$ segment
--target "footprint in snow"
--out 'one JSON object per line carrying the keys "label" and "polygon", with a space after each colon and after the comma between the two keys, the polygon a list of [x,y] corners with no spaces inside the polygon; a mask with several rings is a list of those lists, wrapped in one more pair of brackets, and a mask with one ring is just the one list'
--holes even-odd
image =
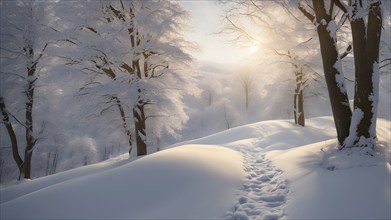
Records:
{"label": "footprint in snow", "polygon": [[237,220],[242,219],[246,220],[249,219],[276,220],[284,216],[284,206],[286,202],[286,195],[288,192],[287,181],[281,177],[282,171],[272,166],[271,162],[265,159],[265,155],[259,152],[246,151],[246,149],[240,149],[244,156],[245,162],[245,172],[247,173],[245,182],[239,190],[237,203],[230,212],[226,214],[225,219]]}

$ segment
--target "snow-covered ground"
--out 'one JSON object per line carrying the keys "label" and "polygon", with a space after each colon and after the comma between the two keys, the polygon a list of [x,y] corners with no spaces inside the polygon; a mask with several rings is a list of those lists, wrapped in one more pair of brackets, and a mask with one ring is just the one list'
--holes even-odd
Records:
{"label": "snow-covered ground", "polygon": [[294,219],[331,219],[357,219],[390,219],[390,179],[391,175],[390,156],[390,121],[378,119],[379,148],[375,151],[351,150],[335,150],[335,131],[331,117],[320,117],[307,120],[305,128],[294,125],[291,120],[265,121],[234,128],[202,138],[181,143],[158,152],[132,161],[127,160],[125,155],[100,163],[37,179],[1,189],[1,219],[16,218],[33,218],[37,219],[52,218],[143,218],[196,219],[215,218],[238,219],[277,219],[281,218]]}

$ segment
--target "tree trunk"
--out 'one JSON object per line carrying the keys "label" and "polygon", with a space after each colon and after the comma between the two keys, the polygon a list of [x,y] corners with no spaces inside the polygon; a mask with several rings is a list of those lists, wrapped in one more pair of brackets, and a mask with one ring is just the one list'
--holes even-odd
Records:
{"label": "tree trunk", "polygon": [[299,109],[298,115],[299,113],[298,120],[298,124],[304,127],[305,125],[304,108],[304,103],[303,90],[301,89],[299,90],[298,101],[298,111]]}
{"label": "tree trunk", "polygon": [[[355,68],[355,91],[359,90],[358,89],[358,80],[360,73],[360,63],[362,62],[364,50],[366,42],[366,30],[365,23],[363,19],[355,19],[350,21],[352,33],[353,47],[354,60]],[[356,107],[360,101],[359,97],[355,95],[354,100],[354,109],[356,109]],[[352,4],[352,8],[357,8],[358,1],[354,0]],[[358,10],[354,10],[353,12],[353,16],[355,16]]]}
{"label": "tree trunk", "polygon": [[297,106],[297,99],[298,95],[297,94],[297,90],[295,90],[293,98],[293,107],[294,111],[293,112],[294,114],[295,124],[298,124],[297,115],[298,111]]}
{"label": "tree trunk", "polygon": [[23,172],[22,165],[23,165],[23,161],[20,156],[18,150],[18,145],[16,136],[13,128],[12,125],[9,120],[9,116],[4,102],[4,98],[2,97],[0,97],[0,109],[2,113],[3,117],[3,122],[6,127],[7,131],[11,141],[12,152],[13,158],[16,163],[19,170],[19,175],[21,176]]}
{"label": "tree trunk", "polygon": [[132,149],[131,131],[129,130],[127,125],[126,120],[125,112],[122,106],[121,102],[117,96],[113,96],[112,99],[116,101],[117,106],[120,113],[121,121],[122,119],[122,125],[126,135],[127,135],[128,139],[129,154],[131,153]]}
{"label": "tree trunk", "polygon": [[343,73],[342,72],[342,65],[338,55],[338,51],[336,45],[336,38],[329,33],[328,26],[332,19],[330,15],[327,14],[324,3],[324,1],[312,0],[316,16],[316,20],[318,24],[317,29],[319,39],[325,77],[332,109],[339,144],[342,145],[349,134],[349,130],[352,114],[349,104],[349,100],[346,91]]}
{"label": "tree trunk", "polygon": [[248,110],[249,104],[249,87],[248,87],[250,85],[246,85],[248,86],[245,89],[245,100],[246,110]]}
{"label": "tree trunk", "polygon": [[146,125],[146,120],[143,103],[139,102],[135,107],[133,110],[134,119],[135,123],[135,131],[137,150],[137,156],[147,155],[146,135],[146,129],[145,131]]}
{"label": "tree trunk", "polygon": [[[349,141],[344,144],[347,146],[356,146],[361,136],[367,139],[366,143],[361,143],[360,146],[363,145],[367,146],[369,145],[374,146],[376,137],[376,125],[378,98],[379,74],[378,64],[379,60],[379,52],[382,22],[381,3],[379,1],[371,4],[368,16],[367,28],[365,31],[365,23],[364,18],[357,18],[351,21],[353,41],[355,61],[355,75],[356,79],[355,84],[355,100],[354,104],[355,114],[361,114],[355,117],[358,122],[353,122],[350,129],[356,132],[350,136]],[[353,7],[357,8],[357,4],[353,4]]]}
{"label": "tree trunk", "polygon": [[296,85],[294,97],[294,111],[295,123],[304,127],[305,126],[304,107],[303,85],[303,73],[302,69],[297,67],[296,71],[295,72],[296,81]]}
{"label": "tree trunk", "polygon": [[[24,178],[30,179],[31,177],[31,160],[34,146],[35,146],[36,141],[33,135],[33,116],[32,116],[34,96],[35,83],[36,79],[28,81],[28,89],[26,92],[27,97],[26,108],[26,145],[24,159],[23,167],[24,171]],[[34,75],[35,71],[35,65],[33,65],[33,66],[29,71],[29,76],[31,77]]]}
{"label": "tree trunk", "polygon": [[[137,79],[135,83],[138,87],[138,99],[137,103],[133,108],[133,114],[135,125],[135,135],[137,151],[137,156],[147,155],[146,136],[146,120],[144,108],[145,103],[143,102],[142,95],[142,91],[138,85],[138,81],[142,79],[142,74],[140,66],[140,60],[135,58],[132,62],[132,66],[136,79]],[[132,25],[128,30],[130,37],[131,47],[134,48],[139,45],[138,33]],[[131,14],[132,20],[134,15],[131,10]]]}

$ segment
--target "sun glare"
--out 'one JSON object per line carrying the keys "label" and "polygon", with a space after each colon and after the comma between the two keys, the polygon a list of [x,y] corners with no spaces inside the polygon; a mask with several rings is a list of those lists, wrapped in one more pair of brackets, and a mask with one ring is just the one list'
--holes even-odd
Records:
{"label": "sun glare", "polygon": [[252,45],[254,46],[249,47],[249,51],[252,53],[255,53],[259,48],[260,47],[256,45]]}

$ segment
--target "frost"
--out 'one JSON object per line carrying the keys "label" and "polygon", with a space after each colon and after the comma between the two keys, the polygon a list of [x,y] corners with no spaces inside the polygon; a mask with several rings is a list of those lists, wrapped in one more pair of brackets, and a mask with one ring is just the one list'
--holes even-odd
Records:
{"label": "frost", "polygon": [[329,22],[327,27],[327,31],[328,30],[331,37],[332,37],[335,42],[336,40],[336,35],[338,28],[337,24],[336,24],[335,20],[333,20]]}
{"label": "frost", "polygon": [[142,131],[138,131],[138,134],[142,141],[145,142],[147,141],[146,136],[144,134],[145,131],[144,130]]}
{"label": "frost", "polygon": [[338,87],[342,93],[346,93],[345,80],[342,70],[342,64],[340,59],[338,59],[333,66],[337,71],[337,73],[335,77],[336,81]]}
{"label": "frost", "polygon": [[362,119],[364,115],[364,113],[360,108],[356,108],[353,113],[351,120],[350,128],[349,131],[349,135],[346,139],[343,144],[348,147],[353,146],[354,142],[358,139],[357,129],[358,125]]}
{"label": "frost", "polygon": [[372,82],[373,92],[369,98],[370,101],[372,101],[372,114],[370,131],[369,132],[371,137],[376,137],[376,124],[378,108],[379,96],[379,65],[376,61],[373,65],[372,76]]}

